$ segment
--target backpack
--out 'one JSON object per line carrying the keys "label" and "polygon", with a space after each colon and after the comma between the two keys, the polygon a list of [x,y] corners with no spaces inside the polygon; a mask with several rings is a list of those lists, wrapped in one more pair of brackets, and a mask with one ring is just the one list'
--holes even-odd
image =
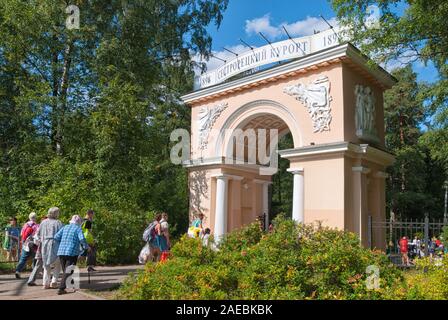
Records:
{"label": "backpack", "polygon": [[[24,248],[25,246],[25,251],[36,251],[37,247],[34,242],[33,240],[33,236],[35,235],[37,231],[38,225],[34,223],[35,224],[29,225],[31,224],[26,223],[22,229],[21,231],[21,235],[23,243]],[[25,235],[28,233],[27,237]]]}
{"label": "backpack", "polygon": [[156,232],[155,228],[157,224],[156,222],[152,222],[144,231],[143,236],[143,241],[148,242],[155,238],[156,234]]}
{"label": "backpack", "polygon": [[86,226],[86,222],[89,220],[85,220],[83,223],[81,228],[83,232],[83,234],[85,238],[88,245],[92,245],[94,242],[93,234],[91,233],[90,229],[87,229]]}

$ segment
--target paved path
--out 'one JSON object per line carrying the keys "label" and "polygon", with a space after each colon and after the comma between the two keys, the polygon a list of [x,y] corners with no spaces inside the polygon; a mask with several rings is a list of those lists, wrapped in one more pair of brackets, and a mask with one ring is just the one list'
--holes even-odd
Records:
{"label": "paved path", "polygon": [[36,282],[38,286],[29,287],[26,283],[29,273],[22,273],[22,279],[15,279],[14,274],[0,275],[0,300],[103,300],[101,297],[91,294],[91,292],[106,292],[118,287],[129,273],[144,267],[138,265],[130,266],[96,267],[97,272],[91,272],[90,285],[88,282],[88,275],[85,268],[81,268],[80,286],[80,290],[76,292],[72,292],[68,289],[68,294],[59,296],[56,289],[52,289],[42,290],[42,274]]}

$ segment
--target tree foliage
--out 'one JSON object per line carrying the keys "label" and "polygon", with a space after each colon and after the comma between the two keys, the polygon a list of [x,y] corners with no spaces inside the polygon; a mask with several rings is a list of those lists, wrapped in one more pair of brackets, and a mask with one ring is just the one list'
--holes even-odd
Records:
{"label": "tree foliage", "polygon": [[425,212],[434,217],[441,217],[443,210],[443,185],[445,177],[443,165],[431,157],[430,148],[423,142],[424,132],[421,127],[428,115],[428,111],[424,105],[424,85],[418,83],[416,77],[410,65],[406,67],[391,72],[397,78],[398,82],[394,87],[385,93],[385,105],[386,147],[396,155],[396,161],[393,166],[389,168],[390,177],[387,185],[388,195],[387,200],[389,208],[401,217],[414,218],[421,218]]}
{"label": "tree foliage", "polygon": [[[442,214],[443,194],[441,186],[448,173],[448,52],[448,23],[446,17],[448,13],[448,2],[436,0],[415,0],[410,1],[388,0],[331,0],[340,24],[349,27],[351,41],[376,62],[384,66],[399,65],[406,68],[393,73],[399,80],[398,84],[386,94],[386,138],[388,147],[397,154],[397,162],[391,170],[392,175],[388,184],[390,207],[410,217],[421,216],[425,211],[437,216]],[[425,65],[433,64],[437,71],[437,80],[433,83],[416,83],[416,77],[409,65],[417,61]],[[371,14],[372,4],[380,10],[378,25],[368,25],[366,18]]]}
{"label": "tree foliage", "polygon": [[[22,222],[32,209],[43,216],[50,206],[60,206],[64,219],[73,214],[84,214],[86,209],[93,208],[97,211],[99,243],[110,253],[103,257],[103,261],[116,261],[129,255],[129,246],[140,247],[141,222],[147,219],[149,212],[162,210],[169,213],[174,231],[182,232],[186,229],[188,216],[186,173],[181,167],[172,165],[169,159],[170,134],[173,129],[189,127],[189,109],[179,102],[179,95],[192,89],[194,63],[190,57],[197,54],[207,56],[210,50],[211,40],[206,28],[210,23],[220,24],[228,0],[183,0],[161,1],[152,0],[108,1],[0,0],[0,216],[3,221],[10,215],[17,215]],[[80,29],[69,30],[65,24],[67,17],[65,10],[70,3],[80,8]],[[113,252],[110,241],[116,238],[116,232],[121,233],[126,241]],[[123,225],[121,229],[113,231],[111,224]]]}

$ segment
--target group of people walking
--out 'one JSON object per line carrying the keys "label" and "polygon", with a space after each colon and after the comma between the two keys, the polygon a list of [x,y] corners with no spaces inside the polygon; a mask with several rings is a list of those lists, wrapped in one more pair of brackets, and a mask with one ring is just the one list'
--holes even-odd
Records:
{"label": "group of people walking", "polygon": [[[170,254],[171,245],[168,218],[168,213],[160,213],[155,215],[154,220],[148,225],[143,234],[143,240],[145,241],[145,245],[142,249],[139,255],[139,261],[142,265],[149,261],[157,262],[160,261],[164,261]],[[188,230],[188,236],[202,239],[204,245],[209,246],[209,238],[211,232],[209,228],[203,228],[203,223],[204,215],[201,213],[195,213],[194,218]]]}
{"label": "group of people walking", "polygon": [[[27,281],[28,286],[35,286],[38,274],[43,270],[43,289],[58,288],[58,294],[62,294],[66,293],[66,280],[69,274],[67,271],[72,269],[77,263],[79,256],[87,256],[88,271],[95,271],[94,266],[96,262],[96,246],[92,231],[94,211],[88,210],[84,219],[77,215],[72,216],[69,224],[65,225],[59,220],[60,208],[53,207],[48,210],[48,214],[42,220],[39,225],[37,222],[37,215],[33,212],[29,215],[29,219],[24,225],[19,234],[17,226],[17,218],[11,218],[10,224],[6,229],[6,237],[5,244],[10,257],[17,253],[21,243],[21,252],[19,260],[15,270],[15,275],[17,279],[21,278],[20,274],[24,269],[29,260],[33,259],[33,269]],[[62,271],[62,279],[58,285],[58,279]]]}
{"label": "group of people walking", "polygon": [[410,266],[416,258],[422,258],[428,255],[431,261],[436,258],[438,254],[443,255],[444,253],[448,253],[448,246],[445,246],[443,242],[439,238],[435,237],[429,239],[428,244],[427,250],[426,250],[424,241],[423,241],[417,236],[411,241],[405,236],[403,236],[398,243],[403,265]]}
{"label": "group of people walking", "polygon": [[202,241],[204,246],[209,246],[209,240],[211,233],[211,232],[210,228],[204,228],[203,226],[204,214],[195,212],[196,213],[193,213],[194,218],[188,231],[188,235],[193,238],[200,238]]}

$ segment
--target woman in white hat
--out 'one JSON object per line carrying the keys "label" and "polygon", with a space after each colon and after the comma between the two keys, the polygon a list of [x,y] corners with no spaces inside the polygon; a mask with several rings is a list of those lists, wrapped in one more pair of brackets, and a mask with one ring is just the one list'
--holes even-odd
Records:
{"label": "woman in white hat", "polygon": [[[42,261],[44,270],[43,281],[43,289],[57,288],[57,282],[60,272],[60,264],[58,256],[57,257],[58,243],[53,239],[56,234],[63,226],[62,222],[58,218],[61,210],[57,207],[53,207],[48,210],[47,219],[41,222],[40,226],[37,232],[37,236],[41,244]],[[54,267],[52,275],[51,273],[51,268]]]}

